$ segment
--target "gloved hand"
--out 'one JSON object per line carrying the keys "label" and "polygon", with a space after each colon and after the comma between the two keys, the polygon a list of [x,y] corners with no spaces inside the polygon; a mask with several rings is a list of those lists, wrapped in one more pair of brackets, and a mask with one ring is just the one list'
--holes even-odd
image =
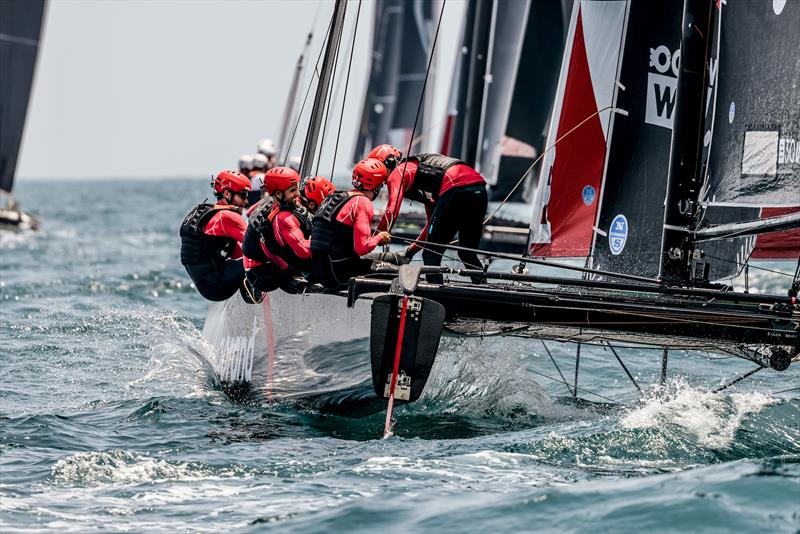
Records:
{"label": "gloved hand", "polygon": [[413,248],[409,245],[402,253],[402,264],[407,264],[411,262],[414,256],[418,251],[418,249]]}

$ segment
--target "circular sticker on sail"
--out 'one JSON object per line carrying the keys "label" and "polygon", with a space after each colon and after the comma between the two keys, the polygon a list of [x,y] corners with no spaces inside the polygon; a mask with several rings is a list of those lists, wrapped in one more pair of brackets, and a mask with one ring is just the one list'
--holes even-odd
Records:
{"label": "circular sticker on sail", "polygon": [[628,234],[628,222],[626,218],[623,214],[618,214],[612,220],[608,234],[609,247],[612,254],[615,255],[619,255],[624,248]]}
{"label": "circular sticker on sail", "polygon": [[596,196],[596,192],[594,187],[587,185],[582,190],[582,200],[585,205],[590,206],[594,201]]}
{"label": "circular sticker on sail", "polygon": [[780,15],[781,13],[784,9],[787,2],[787,0],[773,0],[773,10],[776,15]]}
{"label": "circular sticker on sail", "polygon": [[729,117],[728,115],[729,124],[732,124],[733,121],[735,116],[735,111],[736,109],[735,102],[732,101],[730,104],[729,111]]}

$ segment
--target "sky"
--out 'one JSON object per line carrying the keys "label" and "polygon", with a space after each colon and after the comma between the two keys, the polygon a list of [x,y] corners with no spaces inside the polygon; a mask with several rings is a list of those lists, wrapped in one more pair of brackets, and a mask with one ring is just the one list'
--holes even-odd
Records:
{"label": "sky", "polygon": [[[255,152],[258,138],[276,138],[294,68],[309,30],[316,27],[307,64],[316,60],[333,7],[332,1],[302,0],[160,0],[53,0],[49,1],[38,64],[17,173],[18,179],[206,176],[221,169],[234,167],[240,154]],[[370,49],[373,2],[363,1],[341,135],[346,145],[337,159],[348,159],[363,104]],[[456,51],[463,3],[456,0],[447,3],[438,46],[443,65],[451,64]],[[438,108],[446,109],[447,83],[436,84]],[[351,39],[355,17],[350,16],[342,39]],[[347,14],[354,14],[358,3],[350,0]],[[304,132],[299,133],[296,153],[301,151]],[[301,96],[309,84],[303,80]]]}

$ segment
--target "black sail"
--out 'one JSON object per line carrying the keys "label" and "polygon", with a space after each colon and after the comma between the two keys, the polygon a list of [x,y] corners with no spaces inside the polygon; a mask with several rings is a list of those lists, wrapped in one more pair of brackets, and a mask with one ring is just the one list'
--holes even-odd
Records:
{"label": "black sail", "polygon": [[598,269],[654,277],[658,276],[661,253],[661,240],[673,119],[680,50],[682,2],[671,0],[653,0],[646,2],[630,2],[624,49],[619,76],[620,86],[617,91],[616,106],[628,114],[615,113],[606,165],[601,203],[593,243],[593,266]]}
{"label": "black sail", "polygon": [[[795,1],[750,0],[746,2],[728,2],[717,7],[715,27],[717,38],[711,60],[712,89],[706,114],[705,151],[705,186],[700,200],[704,209],[700,226],[746,221],[783,213],[800,205],[800,59],[800,3]],[[697,248],[701,250],[710,266],[710,278],[718,279],[736,275],[750,256],[765,258],[796,258],[800,252],[797,235],[786,233],[698,243]]]}
{"label": "black sail", "polygon": [[[366,98],[354,152],[354,161],[360,160],[374,146],[384,143],[396,144],[403,152],[407,149],[423,89],[431,37],[432,1],[379,0],[375,5],[375,20],[373,34],[371,66]],[[415,138],[425,131],[421,115],[417,125]]]}
{"label": "black sail", "polygon": [[0,75],[2,79],[0,86],[0,189],[8,192],[12,189],[32,85],[43,19],[45,4],[44,0],[3,0],[0,4]]}

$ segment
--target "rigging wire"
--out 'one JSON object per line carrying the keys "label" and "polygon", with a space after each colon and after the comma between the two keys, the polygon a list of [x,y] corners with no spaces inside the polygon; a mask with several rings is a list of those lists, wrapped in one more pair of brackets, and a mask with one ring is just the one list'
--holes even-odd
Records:
{"label": "rigging wire", "polygon": [[507,202],[523,182],[527,176],[549,151],[556,147],[558,143],[594,117],[607,110],[615,111],[619,110],[612,105],[609,105],[591,114],[585,118],[579,123],[561,136],[551,145],[544,150],[534,161],[528,168],[507,195],[500,203],[494,211],[484,221],[484,225],[488,223],[500,210]]}
{"label": "rigging wire", "polygon": [[[592,395],[610,402],[616,405],[621,405],[622,407],[623,403],[603,395],[594,392],[587,389],[583,387],[577,387],[577,390]],[[561,382],[560,380],[548,375],[539,372],[534,370],[528,369],[527,371],[555,382]]]}
{"label": "rigging wire", "polygon": [[337,133],[335,146],[332,160],[331,173],[331,180],[333,180],[336,158],[338,150],[344,114],[347,100],[347,92],[348,90],[356,39],[362,0],[359,0],[353,32],[353,37],[351,45],[350,55],[346,77],[344,92],[342,100],[342,106]]}
{"label": "rigging wire", "polygon": [[[609,276],[641,282],[649,284],[661,284],[660,280],[643,277],[635,275],[605,271],[595,270],[561,263],[551,262],[547,262],[530,257],[501,253],[466,247],[457,246],[449,244],[437,244],[434,245],[439,248],[449,249],[460,251],[472,252],[495,258],[506,259],[527,263],[565,269],[592,274]],[[411,244],[413,243],[424,248],[426,244],[431,245],[429,242],[392,235],[392,237],[404,242]]]}
{"label": "rigging wire", "polygon": [[[750,265],[750,269],[758,270],[789,277],[794,276],[790,273],[776,270],[763,267],[759,267],[754,265]],[[707,258],[731,264],[740,265],[737,261],[724,258],[717,257],[706,253],[705,256]],[[749,258],[745,263],[749,265]]]}
{"label": "rigging wire", "polygon": [[[414,123],[412,129],[406,154],[407,157],[411,150],[423,103],[424,103],[425,92],[427,85],[433,60],[435,56],[435,51],[444,11],[447,0],[443,0],[442,3],[434,37],[431,45],[431,49],[419,101]],[[390,232],[394,225],[395,221],[394,217],[390,217],[390,223],[386,229]],[[408,161],[406,157],[401,175],[401,181],[405,174]],[[397,199],[390,214],[397,213]],[[401,197],[398,194],[398,199]]]}

